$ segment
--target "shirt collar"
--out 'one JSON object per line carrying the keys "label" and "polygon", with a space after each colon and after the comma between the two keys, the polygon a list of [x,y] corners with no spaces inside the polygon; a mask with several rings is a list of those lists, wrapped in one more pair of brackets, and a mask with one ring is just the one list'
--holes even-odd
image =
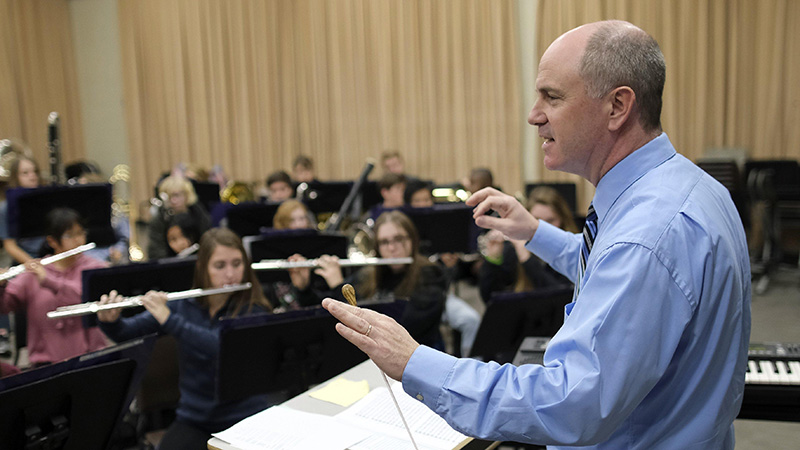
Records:
{"label": "shirt collar", "polygon": [[660,135],[633,152],[609,170],[599,181],[593,201],[593,205],[598,216],[598,223],[602,222],[608,211],[623,192],[646,173],[674,156],[677,153],[666,134],[662,132]]}

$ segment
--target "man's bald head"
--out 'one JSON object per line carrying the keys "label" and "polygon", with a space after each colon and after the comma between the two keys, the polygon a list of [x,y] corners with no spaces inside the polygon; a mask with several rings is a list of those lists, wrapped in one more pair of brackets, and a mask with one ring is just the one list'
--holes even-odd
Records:
{"label": "man's bald head", "polygon": [[620,86],[628,86],[634,91],[640,115],[640,122],[645,131],[661,131],[660,119],[663,91],[665,80],[665,60],[657,42],[643,30],[625,21],[611,20],[588,24],[570,31],[563,36],[574,33],[582,38],[586,36],[585,46],[579,64],[579,73],[586,85],[587,93],[590,97],[599,98]]}

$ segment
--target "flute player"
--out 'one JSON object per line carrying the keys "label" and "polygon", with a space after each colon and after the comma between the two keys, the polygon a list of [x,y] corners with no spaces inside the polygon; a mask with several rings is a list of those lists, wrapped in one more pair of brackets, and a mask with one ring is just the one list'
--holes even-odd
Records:
{"label": "flute player", "polygon": [[[0,286],[0,312],[26,311],[28,324],[27,338],[29,362],[34,367],[56,362],[103,348],[107,345],[107,340],[97,327],[84,328],[80,318],[67,318],[51,320],[46,317],[46,313],[59,307],[81,303],[82,287],[82,274],[84,270],[106,267],[105,263],[83,254],[77,254],[43,266],[38,258],[26,262],[24,272]],[[46,215],[46,242],[56,254],[65,252],[86,244],[86,232],[76,211],[66,208],[56,208]]]}
{"label": "flute player", "polygon": [[[211,434],[225,429],[245,418],[270,406],[266,396],[262,395],[229,402],[219,402],[215,399],[216,371],[219,346],[219,322],[222,318],[271,311],[238,236],[227,228],[211,228],[201,237],[194,277],[194,287],[205,289],[250,282],[253,286],[248,290],[169,302],[165,293],[150,291],[142,299],[146,311],[129,318],[120,318],[120,309],[112,309],[98,312],[101,328],[110,338],[119,342],[155,332],[172,334],[177,340],[180,375],[179,383],[180,397],[176,413],[176,419],[168,429],[160,444],[164,449],[205,449]],[[101,298],[100,305],[124,300],[113,291]]]}
{"label": "flute player", "polygon": [[[527,241],[526,247],[576,284],[573,302],[566,306],[564,324],[549,343],[542,365],[503,366],[448,356],[416,343],[390,318],[328,299],[322,305],[340,320],[337,331],[368,354],[389,376],[402,381],[405,391],[434,410],[456,429],[470,436],[560,446],[613,449],[734,449],[733,423],[742,401],[750,327],[750,273],[748,251],[741,221],[727,189],[676,151],[660,124],[661,99],[666,72],[664,58],[655,40],[644,31],[622,20],[588,24],[566,33],[551,44],[541,59],[536,85],[538,96],[527,121],[540,129],[546,168],[579,174],[597,187],[583,234],[568,233],[535,218],[515,199],[488,187],[469,198],[477,225],[498,230],[510,238]],[[500,217],[487,216],[489,209],[498,212]]]}

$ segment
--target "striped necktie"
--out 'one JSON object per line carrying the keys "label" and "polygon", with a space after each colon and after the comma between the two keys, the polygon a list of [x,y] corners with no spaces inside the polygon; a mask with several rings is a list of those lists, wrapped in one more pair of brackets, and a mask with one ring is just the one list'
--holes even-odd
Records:
{"label": "striped necktie", "polygon": [[586,268],[586,264],[594,242],[598,230],[597,223],[598,217],[592,203],[590,204],[586,218],[585,224],[583,230],[583,243],[580,250],[580,275],[579,280],[582,280]]}

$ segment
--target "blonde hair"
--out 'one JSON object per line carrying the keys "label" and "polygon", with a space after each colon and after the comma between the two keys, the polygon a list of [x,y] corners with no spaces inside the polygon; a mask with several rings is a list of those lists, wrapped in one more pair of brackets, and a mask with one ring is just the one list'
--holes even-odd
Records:
{"label": "blonde hair", "polygon": [[[290,227],[292,213],[298,209],[302,209],[307,216],[310,214],[307,208],[302,202],[292,199],[287,200],[283,201],[277,209],[273,221],[273,228],[281,230],[286,229]],[[311,226],[311,222],[309,219],[309,226]]]}
{"label": "blonde hair", "polygon": [[181,176],[171,175],[162,180],[159,184],[159,194],[165,194],[169,195],[170,192],[179,191],[183,191],[186,196],[186,201],[188,207],[196,203],[198,199],[197,195],[193,186],[189,180]]}

